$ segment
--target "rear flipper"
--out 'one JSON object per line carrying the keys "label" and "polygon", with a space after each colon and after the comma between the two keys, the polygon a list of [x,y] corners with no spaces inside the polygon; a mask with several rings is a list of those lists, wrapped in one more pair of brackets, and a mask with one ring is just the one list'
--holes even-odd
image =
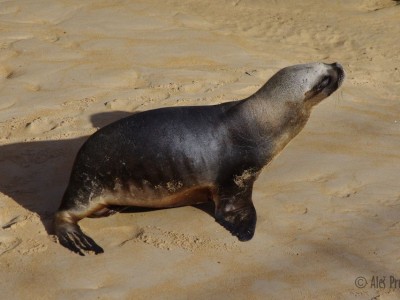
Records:
{"label": "rear flipper", "polygon": [[55,232],[61,245],[82,256],[85,255],[83,251],[96,254],[103,253],[104,251],[93,239],[88,236],[84,234],[76,222],[71,222],[70,217],[68,218],[66,212],[57,212],[55,219]]}

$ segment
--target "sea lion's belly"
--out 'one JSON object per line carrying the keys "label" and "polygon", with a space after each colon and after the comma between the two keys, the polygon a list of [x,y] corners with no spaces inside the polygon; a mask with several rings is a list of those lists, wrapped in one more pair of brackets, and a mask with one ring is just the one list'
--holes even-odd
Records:
{"label": "sea lion's belly", "polygon": [[161,208],[183,206],[207,202],[212,198],[214,187],[211,185],[193,185],[189,187],[185,186],[181,181],[171,181],[164,184],[153,186],[148,182],[146,182],[139,187],[133,183],[117,187],[112,190],[105,190],[99,197],[101,202],[105,205],[115,205],[132,206],[154,208]]}

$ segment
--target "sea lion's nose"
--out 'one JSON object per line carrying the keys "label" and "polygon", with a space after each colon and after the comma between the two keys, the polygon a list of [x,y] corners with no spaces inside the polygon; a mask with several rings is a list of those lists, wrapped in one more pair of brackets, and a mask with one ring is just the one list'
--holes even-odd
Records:
{"label": "sea lion's nose", "polygon": [[345,73],[343,68],[341,64],[337,62],[336,62],[332,64],[331,65],[334,70],[335,70],[336,74],[336,75],[338,79],[337,83],[339,87],[341,85],[345,77]]}
{"label": "sea lion's nose", "polygon": [[337,62],[333,63],[332,62],[331,66],[337,69],[339,69],[343,71],[343,68],[341,64]]}

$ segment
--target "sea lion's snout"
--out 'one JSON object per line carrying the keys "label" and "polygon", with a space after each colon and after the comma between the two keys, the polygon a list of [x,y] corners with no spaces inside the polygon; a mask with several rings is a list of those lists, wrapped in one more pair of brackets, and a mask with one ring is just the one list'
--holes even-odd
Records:
{"label": "sea lion's snout", "polygon": [[325,88],[321,89],[321,85],[320,83],[319,87],[325,94],[327,96],[331,95],[334,92],[340,87],[343,82],[345,77],[345,73],[343,68],[341,64],[337,62],[330,64],[327,65],[329,69],[328,70],[328,75],[323,77],[323,78],[327,78],[327,83],[328,84],[322,85]]}
{"label": "sea lion's snout", "polygon": [[311,87],[306,87],[310,89],[304,93],[305,97],[304,102],[305,100],[310,108],[315,105],[335,92],[341,85],[344,79],[345,75],[344,69],[340,63],[335,62],[331,64],[322,63],[310,64],[308,68],[310,69],[314,68],[315,78],[311,81],[312,83]]}
{"label": "sea lion's snout", "polygon": [[337,89],[341,85],[345,77],[345,73],[343,68],[341,64],[337,62],[336,62],[332,64],[331,65],[334,70],[335,70],[337,79]]}

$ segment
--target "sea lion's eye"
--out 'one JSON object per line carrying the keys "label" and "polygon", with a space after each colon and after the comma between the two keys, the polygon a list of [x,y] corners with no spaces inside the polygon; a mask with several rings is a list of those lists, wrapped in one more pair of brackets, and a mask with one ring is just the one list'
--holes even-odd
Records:
{"label": "sea lion's eye", "polygon": [[317,89],[319,91],[323,89],[329,85],[331,81],[331,77],[329,76],[324,76],[320,83],[318,84]]}

